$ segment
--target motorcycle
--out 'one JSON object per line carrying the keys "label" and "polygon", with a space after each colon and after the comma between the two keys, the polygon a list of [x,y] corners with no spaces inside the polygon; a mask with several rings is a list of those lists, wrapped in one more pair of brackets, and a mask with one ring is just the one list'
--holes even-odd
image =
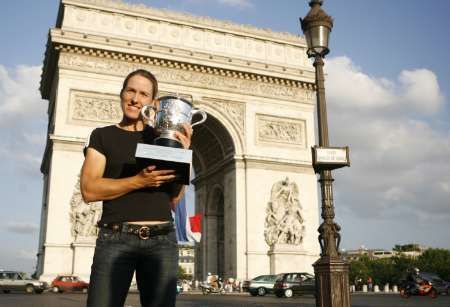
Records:
{"label": "motorcycle", "polygon": [[436,298],[438,295],[438,291],[433,287],[432,283],[429,282],[425,280],[424,280],[420,283],[411,283],[411,282],[400,288],[400,295],[404,298],[408,298],[412,295],[427,296],[427,295],[431,297],[432,298]]}
{"label": "motorcycle", "polygon": [[209,294],[223,294],[225,293],[225,289],[224,289],[222,280],[220,279],[218,279],[217,284],[218,282],[218,287],[213,287],[210,283],[206,282],[203,282],[200,286],[204,295]]}

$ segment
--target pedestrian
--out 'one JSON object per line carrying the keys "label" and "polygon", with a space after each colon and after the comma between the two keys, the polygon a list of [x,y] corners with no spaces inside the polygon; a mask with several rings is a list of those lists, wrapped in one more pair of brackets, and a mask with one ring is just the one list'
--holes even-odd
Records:
{"label": "pedestrian", "polygon": [[371,276],[369,276],[367,280],[368,286],[368,291],[371,292],[373,288],[373,281]]}
{"label": "pedestrian", "polygon": [[[81,191],[85,202],[103,201],[103,212],[98,224],[100,228],[97,240],[92,267],[87,302],[87,307],[123,307],[135,271],[142,306],[175,306],[177,281],[178,257],[178,247],[171,212],[184,194],[184,185],[174,184],[175,170],[157,169],[154,165],[141,169],[136,165],[135,152],[138,143],[151,143],[155,136],[153,128],[145,124],[141,115],[141,109],[146,105],[157,105],[156,95],[158,90],[157,80],[151,72],[140,69],[131,73],[125,78],[120,94],[120,102],[123,115],[121,121],[117,124],[94,129],[90,136],[85,149],[85,159],[81,173]],[[185,124],[184,133],[174,132],[177,138],[185,149],[190,147],[192,132],[192,126]]]}

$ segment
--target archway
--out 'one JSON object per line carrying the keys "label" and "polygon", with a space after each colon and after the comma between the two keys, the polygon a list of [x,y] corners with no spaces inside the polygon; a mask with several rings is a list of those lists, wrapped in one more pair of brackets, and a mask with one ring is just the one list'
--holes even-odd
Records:
{"label": "archway", "polygon": [[[193,165],[197,176],[194,181],[196,194],[196,213],[202,213],[203,217],[202,228],[202,242],[197,246],[196,255],[196,278],[203,279],[208,272],[222,276],[235,276],[236,272],[231,262],[232,255],[236,253],[234,240],[231,236],[233,224],[231,221],[232,211],[235,206],[231,204],[232,200],[227,198],[227,193],[231,195],[230,187],[225,181],[227,174],[234,173],[234,161],[235,147],[231,136],[223,124],[214,116],[208,113],[208,120],[203,124],[195,127],[192,146],[194,153]],[[229,205],[225,206],[226,198]]]}

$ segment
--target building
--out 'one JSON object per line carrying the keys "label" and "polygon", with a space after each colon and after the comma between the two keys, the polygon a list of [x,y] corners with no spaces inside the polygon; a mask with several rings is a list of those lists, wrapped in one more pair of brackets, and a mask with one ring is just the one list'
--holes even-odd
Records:
{"label": "building", "polygon": [[58,274],[76,274],[88,280],[97,231],[96,223],[101,215],[101,203],[87,204],[83,202],[79,188],[79,176],[84,157],[82,152],[87,136],[95,127],[117,123],[121,117],[118,94],[124,77],[133,70],[143,68],[152,71],[159,81],[160,96],[175,93],[189,98],[195,106],[208,114],[207,122],[196,127],[192,141],[196,213],[202,215],[202,242],[195,247],[195,279],[203,280],[208,271],[222,276],[246,279],[259,275],[291,271],[313,272],[312,264],[320,257],[317,236],[319,211],[316,175],[312,166],[311,148],[315,143],[315,72],[306,55],[306,43],[304,37],[175,12],[109,0],[61,0],[55,27],[49,33],[40,90],[42,97],[48,101],[48,137],[41,167],[44,180],[37,272],[42,280],[51,280]]}
{"label": "building", "polygon": [[345,260],[350,261],[357,260],[364,256],[371,260],[387,258],[395,257],[395,256],[399,257],[401,256],[411,258],[416,258],[423,254],[423,252],[428,248],[421,246],[417,245],[418,249],[417,250],[405,251],[390,250],[380,249],[369,249],[362,247],[356,250],[350,250],[342,251],[342,254]]}
{"label": "building", "polygon": [[183,268],[186,273],[187,274],[193,277],[195,272],[195,250],[193,245],[179,245],[179,266]]}

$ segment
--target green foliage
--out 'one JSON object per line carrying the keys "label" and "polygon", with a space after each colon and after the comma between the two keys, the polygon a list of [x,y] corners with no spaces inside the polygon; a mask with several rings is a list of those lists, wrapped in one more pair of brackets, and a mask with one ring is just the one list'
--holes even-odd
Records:
{"label": "green foliage", "polygon": [[180,280],[188,279],[190,276],[191,275],[187,274],[184,268],[180,266],[178,266],[177,277]]}
{"label": "green foliage", "polygon": [[438,274],[441,278],[445,280],[450,281],[450,250],[442,249],[428,249],[419,257],[417,263],[417,267],[422,271],[433,272]]}
{"label": "green foliage", "polygon": [[418,244],[414,244],[410,243],[412,244],[400,245],[395,245],[393,249],[394,251],[401,252],[415,251],[419,251],[421,250],[419,245]]}
{"label": "green foliage", "polygon": [[350,262],[349,275],[349,279],[352,284],[358,284],[359,278],[363,284],[367,284],[367,280],[369,276],[372,277],[374,284],[383,285],[387,283],[394,285],[394,284],[398,285],[405,276],[408,269],[415,267],[419,268],[422,272],[432,272],[437,274],[444,280],[450,281],[450,250],[440,249],[429,249],[416,259],[410,258],[404,256],[371,260],[366,256],[364,256],[359,259]]}
{"label": "green foliage", "polygon": [[364,256],[359,259],[351,262],[350,261],[349,274],[349,279],[350,283],[355,284],[355,285],[359,283],[358,280],[361,279],[362,283],[366,282],[368,277],[372,275],[372,273],[369,267],[370,260],[366,257],[368,256]]}

